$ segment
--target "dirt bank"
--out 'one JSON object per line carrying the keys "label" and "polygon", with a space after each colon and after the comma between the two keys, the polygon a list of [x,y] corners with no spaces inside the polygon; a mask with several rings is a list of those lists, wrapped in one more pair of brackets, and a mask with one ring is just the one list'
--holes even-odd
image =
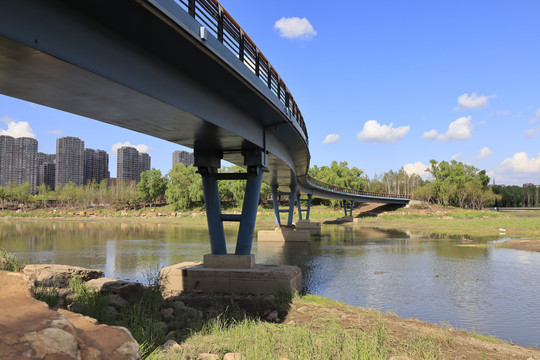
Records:
{"label": "dirt bank", "polygon": [[510,240],[505,242],[500,245],[500,247],[521,250],[540,252],[540,240],[536,239],[516,239],[514,240]]}

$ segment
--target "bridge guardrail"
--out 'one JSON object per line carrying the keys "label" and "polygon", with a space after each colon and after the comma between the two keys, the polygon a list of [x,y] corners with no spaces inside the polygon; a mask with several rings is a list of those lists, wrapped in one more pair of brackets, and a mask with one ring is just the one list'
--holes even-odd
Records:
{"label": "bridge guardrail", "polygon": [[352,194],[369,196],[387,198],[393,198],[410,199],[409,195],[394,194],[386,193],[381,193],[365,191],[347,188],[342,187],[324,182],[307,175],[306,177],[308,181],[313,185],[318,186],[325,189],[345,193]]}
{"label": "bridge guardrail", "polygon": [[307,140],[308,136],[307,129],[301,113],[289,90],[277,72],[251,39],[234,19],[222,6],[217,0],[173,0],[180,5],[188,12],[188,14],[206,26],[209,31],[257,76],[278,98],[285,106],[288,112],[293,116],[304,133]]}

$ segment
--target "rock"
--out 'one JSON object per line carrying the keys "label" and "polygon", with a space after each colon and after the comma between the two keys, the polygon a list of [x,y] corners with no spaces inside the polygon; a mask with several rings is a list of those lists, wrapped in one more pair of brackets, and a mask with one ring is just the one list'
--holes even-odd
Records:
{"label": "rock", "polygon": [[80,358],[80,354],[78,348],[78,344],[74,336],[63,330],[56,328],[49,328],[42,330],[29,333],[22,337],[21,340],[30,344],[30,348],[35,352],[37,358],[43,359],[47,356],[55,357],[54,356],[76,359]]}
{"label": "rock", "polygon": [[271,312],[271,310],[268,310],[268,309],[263,312],[263,317],[268,316]]}
{"label": "rock", "polygon": [[67,306],[68,310],[76,313],[83,313],[87,309],[87,305],[83,303],[78,302],[74,302],[70,304]]}
{"label": "rock", "polygon": [[174,309],[170,308],[167,308],[160,311],[160,314],[163,321],[168,322],[170,321],[174,313]]}
{"label": "rock", "polygon": [[68,286],[69,278],[74,277],[79,277],[84,281],[86,281],[99,278],[105,276],[102,270],[84,268],[75,266],[50,264],[29,264],[23,269],[23,273],[29,280],[34,282],[37,285],[49,286],[53,285],[61,287]]}
{"label": "rock", "polygon": [[91,280],[86,282],[86,286],[94,288],[98,292],[104,292],[113,294],[118,295],[125,300],[133,299],[140,299],[144,291],[144,287],[142,284],[135,282],[131,282],[102,277],[102,278]]}
{"label": "rock", "polygon": [[269,321],[276,321],[274,320],[278,319],[278,313],[277,311],[273,311],[269,313],[266,318]]}
{"label": "rock", "polygon": [[204,360],[220,360],[219,356],[215,354],[207,353],[202,353],[198,354],[199,359]]}
{"label": "rock", "polygon": [[223,360],[246,360],[246,357],[244,356],[240,353],[226,353],[223,358]]}
{"label": "rock", "polygon": [[186,309],[187,308],[184,302],[180,301],[176,301],[173,303],[173,307],[176,312],[179,312]]}
{"label": "rock", "polygon": [[27,279],[23,274],[0,271],[0,318],[2,322],[0,326],[0,358],[7,359],[37,358],[44,359],[119,360],[129,359],[133,360],[140,359],[140,351],[139,346],[126,328],[103,325],[99,325],[95,319],[61,309],[51,309],[44,303],[33,298],[29,288]]}
{"label": "rock", "polygon": [[72,290],[67,288],[59,288],[58,291],[58,295],[63,298],[65,298],[69,295],[73,294]]}
{"label": "rock", "polygon": [[156,323],[156,328],[161,330],[165,333],[167,330],[167,324],[164,322],[160,322]]}
{"label": "rock", "polygon": [[110,295],[109,298],[109,304],[118,310],[121,310],[125,308],[128,304],[128,302],[118,295]]}
{"label": "rock", "polygon": [[119,314],[119,313],[116,308],[112,306],[108,306],[106,312],[107,310],[107,314],[114,319],[116,319]]}
{"label": "rock", "polygon": [[172,349],[173,350],[181,350],[182,348],[176,341],[172,340],[169,340],[163,344],[159,347],[159,351],[164,351]]}
{"label": "rock", "polygon": [[101,353],[98,349],[91,347],[86,347],[82,349],[81,350],[81,358],[84,360],[103,360]]}

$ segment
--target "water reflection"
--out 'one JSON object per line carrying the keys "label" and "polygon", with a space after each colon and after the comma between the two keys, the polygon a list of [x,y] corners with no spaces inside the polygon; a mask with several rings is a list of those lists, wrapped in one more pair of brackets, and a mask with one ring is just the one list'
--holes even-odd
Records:
{"label": "water reflection", "polygon": [[[495,335],[521,345],[536,346],[540,341],[540,254],[508,249],[497,249],[487,244],[498,238],[475,238],[470,240],[436,234],[420,234],[394,230],[358,228],[346,223],[345,225],[324,225],[321,236],[313,236],[310,244],[254,243],[253,250],[259,263],[299,265],[302,269],[306,291],[351,304],[393,311],[404,317],[418,316],[422,320],[434,322],[447,321],[459,328],[475,329],[483,333]],[[14,223],[2,222],[0,228],[0,248],[14,252],[33,263],[62,263],[103,269],[108,277],[144,281],[146,273],[161,267],[185,261],[199,261],[210,249],[207,228],[152,224],[54,223]],[[233,251],[238,226],[225,226],[229,251]]]}

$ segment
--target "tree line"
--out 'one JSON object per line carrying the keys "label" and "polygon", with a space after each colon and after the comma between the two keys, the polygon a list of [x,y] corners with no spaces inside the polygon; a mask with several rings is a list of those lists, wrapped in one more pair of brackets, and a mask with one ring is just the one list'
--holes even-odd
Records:
{"label": "tree line", "polygon": [[[450,162],[431,160],[430,167],[426,170],[432,177],[426,181],[416,174],[409,174],[402,168],[397,171],[391,170],[381,175],[376,175],[370,178],[358,167],[349,167],[347,162],[333,162],[328,166],[313,166],[309,171],[309,175],[326,183],[352,189],[405,195],[409,195],[413,198],[446,206],[480,209],[487,206],[539,206],[539,187],[531,186],[526,188],[497,186],[488,187],[490,179],[485,171],[454,160]],[[57,206],[81,206],[112,205],[118,208],[142,208],[155,205],[171,204],[175,211],[184,211],[204,202],[201,177],[193,165],[187,167],[181,163],[176,165],[164,176],[160,170],[153,169],[143,172],[139,184],[121,182],[111,187],[106,180],[77,187],[72,182],[52,192],[43,185],[38,186],[36,194],[32,195],[28,184],[19,185],[11,184],[0,188],[0,203],[3,209],[7,204],[18,207],[24,207],[29,205],[47,207],[53,204]],[[221,200],[225,205],[242,206],[246,180],[227,180],[218,182]],[[263,181],[260,194],[260,202],[268,202],[271,195],[270,186]],[[314,199],[314,204],[321,204],[334,207],[342,205],[339,200]],[[227,173],[246,172],[243,168],[235,165],[218,170]]]}

